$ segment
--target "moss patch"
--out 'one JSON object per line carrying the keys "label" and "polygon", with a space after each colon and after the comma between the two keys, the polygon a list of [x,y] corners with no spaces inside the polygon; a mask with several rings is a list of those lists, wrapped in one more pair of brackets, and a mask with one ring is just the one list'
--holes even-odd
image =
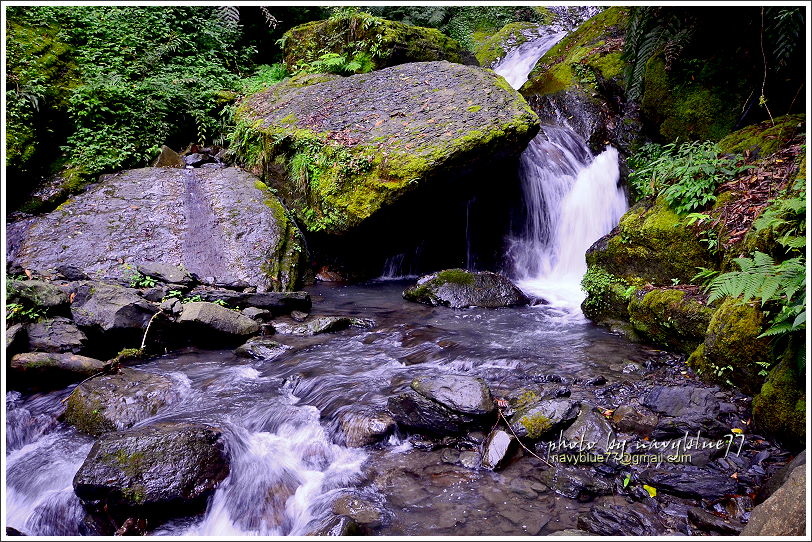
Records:
{"label": "moss patch", "polygon": [[629,319],[636,332],[650,342],[689,354],[702,342],[714,311],[698,300],[678,289],[655,289],[648,292],[640,292],[632,296],[628,305]]}
{"label": "moss patch", "polygon": [[805,380],[803,372],[799,371],[790,356],[786,356],[770,373],[758,394],[753,398],[753,417],[756,428],[767,433],[776,435],[783,441],[797,449],[801,448],[804,443],[807,411],[806,407],[804,386]]}
{"label": "moss patch", "polygon": [[786,115],[775,119],[775,123],[767,121],[754,125],[748,126],[726,136],[718,143],[722,152],[742,154],[747,152],[759,157],[769,156],[805,130],[805,115]]}
{"label": "moss patch", "polygon": [[528,40],[527,32],[533,29],[538,28],[539,24],[530,22],[516,22],[507,24],[494,34],[482,40],[474,50],[474,54],[481,66],[490,67],[497,61],[504,57],[509,48],[517,47]]}
{"label": "moss patch", "polygon": [[519,423],[526,429],[528,438],[535,440],[539,438],[552,428],[553,424],[551,419],[539,413],[522,416],[519,420]]}

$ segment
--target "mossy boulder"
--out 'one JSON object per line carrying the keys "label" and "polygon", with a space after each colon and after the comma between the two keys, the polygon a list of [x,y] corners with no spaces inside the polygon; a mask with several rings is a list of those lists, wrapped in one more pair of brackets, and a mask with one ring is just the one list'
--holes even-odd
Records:
{"label": "mossy boulder", "polygon": [[329,19],[309,22],[295,27],[287,31],[282,38],[284,45],[284,62],[291,72],[320,58],[323,54],[332,53],[344,56],[348,60],[355,58],[360,62],[355,74],[405,63],[446,60],[451,62],[475,64],[476,60],[454,40],[435,29],[414,26],[361,13],[346,17],[333,17]]}
{"label": "mossy boulder", "polygon": [[131,267],[149,260],[184,267],[190,272],[222,283],[242,281],[261,290],[290,290],[298,280],[303,247],[299,231],[276,196],[254,176],[236,168],[209,169],[141,168],[105,176],[100,182],[50,213],[10,223],[8,229],[8,259],[26,268],[44,271],[68,264],[92,276],[104,276],[128,279],[133,272]]}
{"label": "mossy boulder", "polygon": [[746,127],[729,134],[719,141],[720,150],[725,153],[734,153],[738,154],[749,153],[753,156],[762,158],[771,155],[797,136],[805,132],[805,114],[780,116],[772,121],[766,121]]}
{"label": "mossy boulder", "polygon": [[646,292],[641,290],[631,297],[628,307],[630,321],[639,335],[652,343],[689,354],[695,350],[704,340],[707,329],[714,311],[704,303],[700,296],[692,296],[679,289],[657,288]]}
{"label": "mossy boulder", "polygon": [[701,243],[697,234],[688,225],[687,219],[678,215],[670,209],[666,201],[661,198],[656,200],[646,199],[633,206],[621,219],[618,226],[587,250],[586,259],[589,266],[597,266],[633,285],[641,286],[647,283],[655,285],[669,285],[675,280],[682,284],[689,283],[699,267],[717,268],[717,258],[709,253],[706,246]]}
{"label": "mossy boulder", "polygon": [[237,108],[238,133],[236,151],[241,161],[275,187],[307,231],[343,235],[407,195],[438,183],[450,183],[485,164],[518,156],[538,130],[538,119],[520,95],[492,71],[446,62],[408,63],[370,73],[341,78],[299,88],[273,88],[248,97]]}
{"label": "mossy boulder", "polygon": [[693,77],[682,71],[668,71],[663,54],[658,54],[649,59],[645,68],[643,93],[640,103],[644,121],[657,136],[667,141],[704,140],[718,141],[732,131],[740,115],[741,105],[747,97],[743,87],[728,83],[727,85],[709,79]]}
{"label": "mossy boulder", "polygon": [[776,367],[771,370],[759,393],[753,398],[753,418],[756,428],[761,431],[777,436],[786,443],[800,449],[805,441],[805,431],[807,414],[805,398],[805,378],[804,371],[800,370],[791,356],[785,356]]}
{"label": "mossy boulder", "polygon": [[629,300],[635,289],[624,279],[608,272],[603,268],[597,265],[591,265],[582,279],[581,286],[587,295],[581,305],[582,313],[592,320],[603,325],[628,320],[629,316],[628,307]]}
{"label": "mossy boulder", "polygon": [[541,57],[520,90],[544,123],[559,124],[556,115],[560,114],[568,119],[568,124],[589,143],[593,150],[602,151],[608,142],[621,149],[629,148],[638,137],[639,127],[635,110],[626,108],[623,75],[625,64],[621,58],[628,18],[629,7],[613,6],[596,14],[566,36]]}
{"label": "mossy boulder", "polygon": [[107,364],[100,360],[70,353],[29,352],[15,355],[10,359],[8,367],[8,384],[10,389],[26,389],[43,390],[58,389],[70,384],[90,377],[97,374],[105,369]]}
{"label": "mossy boulder", "polygon": [[516,22],[507,24],[494,34],[486,39],[475,48],[474,54],[480,65],[488,67],[493,66],[496,62],[504,57],[510,49],[517,47],[537,35],[540,28],[539,24],[531,22]]}
{"label": "mossy boulder", "polygon": [[764,330],[764,314],[756,307],[742,303],[737,299],[726,299],[714,312],[709,323],[704,341],[697,348],[688,359],[688,363],[704,380],[721,383],[731,383],[746,393],[752,395],[758,392],[764,382],[759,372],[771,363],[772,357],[769,338],[757,338]]}
{"label": "mossy boulder", "polygon": [[529,300],[516,286],[505,277],[499,274],[491,272],[471,272],[460,269],[451,269],[423,276],[417,280],[417,284],[403,292],[403,297],[410,301],[432,305],[441,305],[453,308],[464,308],[473,306],[482,307],[500,307],[526,304]]}
{"label": "mossy boulder", "polygon": [[106,435],[95,443],[73,479],[74,491],[89,513],[99,519],[99,525],[121,525],[128,517],[149,522],[153,527],[172,516],[194,514],[204,511],[207,499],[228,474],[230,469],[230,460],[225,444],[225,437],[220,429],[202,424],[164,422],[123,432]]}

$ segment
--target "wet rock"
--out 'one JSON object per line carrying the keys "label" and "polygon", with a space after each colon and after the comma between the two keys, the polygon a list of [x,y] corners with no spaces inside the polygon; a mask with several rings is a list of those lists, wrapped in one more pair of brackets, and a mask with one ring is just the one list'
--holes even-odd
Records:
{"label": "wet rock", "polygon": [[462,451],[459,456],[459,463],[463,466],[467,468],[472,469],[476,468],[480,466],[481,462],[480,454],[478,452],[471,450]]}
{"label": "wet rock", "polygon": [[182,168],[185,164],[181,156],[176,152],[166,145],[162,145],[160,155],[151,163],[152,167]]}
{"label": "wet rock", "polygon": [[206,333],[205,342],[237,340],[259,332],[260,327],[258,323],[237,311],[226,308],[214,303],[204,302],[190,302],[183,305],[183,309],[177,321],[180,325],[185,326],[191,333],[194,340],[204,340],[201,334]]}
{"label": "wet rock", "polygon": [[483,456],[481,462],[482,467],[491,470],[495,470],[504,460],[507,456],[514,437],[506,431],[499,429],[495,429],[489,434],[484,443],[483,448]]}
{"label": "wet rock", "polygon": [[206,163],[213,162],[213,157],[203,153],[192,153],[187,155],[183,156],[183,161],[186,166],[199,167]]}
{"label": "wet rock", "polygon": [[265,322],[269,321],[272,317],[272,313],[266,309],[262,309],[254,307],[249,307],[241,311],[246,316],[260,322]]}
{"label": "wet rock", "polygon": [[352,327],[359,327],[363,328],[374,327],[375,323],[374,320],[357,318],[333,316],[312,317],[310,320],[300,324],[294,324],[280,321],[274,323],[274,327],[277,333],[309,336],[314,335],[339,331]]}
{"label": "wet rock", "polygon": [[596,412],[595,406],[582,402],[577,419],[563,433],[563,438],[570,442],[581,442],[586,446],[593,444],[595,445],[594,450],[600,450],[605,451],[609,449],[609,445],[615,438],[615,434],[611,426],[604,416]]}
{"label": "wet rock", "polygon": [[242,280],[263,290],[280,290],[292,288],[298,279],[301,250],[300,232],[292,221],[288,220],[280,202],[256,177],[238,168],[210,169],[140,168],[108,175],[52,212],[9,224],[8,251],[11,259],[30,269],[52,269],[65,264],[71,265],[92,276],[127,278],[130,273],[121,263],[141,263],[146,256],[155,261],[175,265],[184,265],[188,271],[202,277],[213,276],[221,280]]}
{"label": "wet rock", "polygon": [[589,379],[585,381],[586,386],[587,385],[594,386],[601,386],[606,384],[607,382],[606,378],[602,376],[598,376]]}
{"label": "wet rock", "polygon": [[643,405],[656,412],[669,416],[691,416],[700,413],[715,417],[719,411],[719,402],[715,395],[719,390],[715,388],[706,388],[691,386],[656,386],[642,400]]}
{"label": "wet rock", "polygon": [[27,340],[24,324],[17,323],[7,327],[6,334],[6,353],[8,357],[26,348]]}
{"label": "wet rock", "polygon": [[184,265],[175,265],[159,262],[146,262],[141,263],[136,266],[137,271],[141,274],[155,279],[161,282],[188,286],[193,283],[193,278]]}
{"label": "wet rock", "polygon": [[246,307],[252,307],[269,310],[274,316],[278,316],[290,313],[295,310],[308,312],[312,306],[310,295],[306,292],[297,291],[289,292],[265,292],[261,293],[251,292],[238,292],[226,289],[195,288],[188,294],[193,297],[199,295],[201,300],[211,302],[222,302],[229,308]]}
{"label": "wet rock", "polygon": [[641,472],[639,476],[641,481],[656,488],[658,491],[688,498],[713,499],[737,493],[737,482],[727,474],[691,466],[683,466],[666,469],[647,469]]}
{"label": "wet rock", "polygon": [[342,516],[348,517],[363,527],[372,528],[382,525],[383,515],[378,505],[354,495],[345,495],[334,502],[332,508],[333,513]]}
{"label": "wet rock", "polygon": [[482,379],[459,375],[445,375],[433,378],[425,377],[418,377],[412,381],[411,387],[421,395],[453,411],[474,416],[485,416],[492,413],[495,408],[488,385]]}
{"label": "wet rock", "polygon": [[153,425],[103,436],[93,446],[73,480],[74,491],[89,513],[112,516],[119,523],[130,517],[156,517],[159,522],[169,516],[203,511],[206,500],[229,472],[229,460],[220,430],[206,425],[187,423],[159,423]]}
{"label": "wet rock", "polygon": [[432,305],[442,305],[454,308],[464,308],[473,306],[484,307],[500,307],[527,304],[528,299],[517,287],[504,276],[490,272],[471,272],[460,269],[451,269],[423,276],[419,278],[416,285],[404,291],[403,296],[406,300]]}
{"label": "wet rock", "polygon": [[49,314],[58,314],[62,312],[67,308],[69,301],[67,295],[55,285],[45,282],[37,280],[28,280],[24,281],[13,281],[7,282],[7,303],[16,303],[31,308],[36,308]]}
{"label": "wet rock", "polygon": [[266,337],[254,337],[242,345],[235,349],[235,354],[242,357],[249,357],[262,360],[272,360],[280,356],[292,348],[290,346],[284,345]]}
{"label": "wet rock", "polygon": [[399,425],[407,429],[439,435],[451,433],[459,433],[478,423],[482,423],[482,418],[456,412],[413,391],[406,392],[389,398],[387,403],[389,412]]}
{"label": "wet rock", "polygon": [[135,369],[125,368],[116,373],[93,378],[77,386],[66,401],[65,421],[73,425],[83,432],[94,436],[130,428],[136,423],[158,413],[160,409],[178,399],[179,395],[173,381],[166,377]]}
{"label": "wet rock", "polygon": [[805,509],[806,493],[806,465],[800,465],[795,468],[780,488],[775,491],[768,499],[754,508],[748,523],[742,531],[740,535],[749,537],[758,536],[803,536],[806,532],[806,513]]}
{"label": "wet rock", "polygon": [[10,388],[58,389],[68,384],[82,380],[100,372],[107,367],[104,361],[70,353],[55,353],[33,352],[18,354],[12,357],[9,366],[9,378],[8,383]]}
{"label": "wet rock", "polygon": [[798,467],[806,464],[806,449],[800,453],[771,477],[763,487],[759,490],[757,502],[763,502],[785,483],[794,470]]}
{"label": "wet rock", "polygon": [[295,310],[290,313],[290,317],[295,321],[298,322],[304,322],[307,318],[310,315],[306,312],[298,311],[299,310]]}
{"label": "wet rock", "polygon": [[351,411],[340,414],[339,420],[345,439],[345,444],[350,447],[361,447],[373,444],[379,441],[394,431],[396,427],[396,421],[389,415],[382,412],[378,413]]}
{"label": "wet rock", "polygon": [[549,534],[548,536],[559,536],[576,537],[591,536],[592,534],[590,532],[578,529],[566,529],[558,531]]}
{"label": "wet rock", "polygon": [[139,340],[150,319],[159,310],[157,306],[150,303],[139,296],[137,290],[107,283],[93,282],[80,284],[75,293],[76,295],[71,308],[74,320],[80,327],[89,328],[132,340]]}
{"label": "wet rock", "polygon": [[721,535],[738,535],[742,530],[744,526],[739,523],[732,523],[719,516],[706,511],[698,507],[692,507],[688,509],[688,518],[694,525],[704,533],[709,531]]}
{"label": "wet rock", "polygon": [[718,420],[714,417],[700,415],[695,416],[691,416],[680,418],[662,417],[658,422],[650,436],[656,440],[662,440],[682,437],[686,434],[695,435],[698,433],[707,437],[714,438],[721,437],[730,433],[730,428]]}
{"label": "wet rock", "polygon": [[76,354],[82,352],[87,347],[87,336],[69,319],[62,317],[58,317],[26,325],[26,331],[28,338],[28,350],[33,351],[59,353],[67,352]]}
{"label": "wet rock", "polygon": [[333,516],[325,521],[318,527],[314,530],[309,532],[306,536],[355,536],[363,534],[361,527],[352,519],[346,516]]}
{"label": "wet rock", "polygon": [[541,475],[542,481],[554,491],[559,494],[572,499],[577,499],[583,502],[589,501],[596,496],[613,494],[614,485],[591,470],[571,467],[565,467],[558,464],[547,470]]}
{"label": "wet rock", "polygon": [[604,503],[594,505],[587,514],[583,514],[578,517],[577,524],[578,528],[594,534],[605,536],[646,536],[661,535],[665,533],[665,528],[656,513],[639,503],[633,503],[624,506]]}
{"label": "wet rock", "polygon": [[530,406],[514,414],[510,419],[511,429],[519,438],[526,437],[533,439],[537,439],[547,435],[554,434],[563,429],[575,420],[579,413],[580,402],[561,399],[559,400],[545,400]]}
{"label": "wet rock", "polygon": [[631,405],[623,405],[615,409],[612,415],[612,420],[615,424],[618,430],[622,432],[635,433],[641,436],[649,436],[656,426],[659,420],[658,416],[642,412]]}
{"label": "wet rock", "polygon": [[[422,189],[431,189],[499,159],[516,157],[538,130],[536,117],[518,93],[504,84],[504,79],[486,70],[442,61],[429,63],[410,63],[347,77],[340,77],[305,86],[295,77],[248,97],[237,110],[237,121],[250,127],[247,137],[261,137],[273,143],[252,161],[258,169],[272,165],[271,155],[280,156],[304,141],[316,138],[330,144],[347,158],[330,164],[324,171],[325,178],[344,178],[347,182],[340,185],[313,184],[307,194],[286,183],[275,185],[306,229],[330,236],[357,230],[369,219],[383,214],[409,195],[421,202]],[[345,163],[373,165],[347,174],[342,172]],[[386,160],[371,162],[370,150],[385,153]],[[316,124],[308,120],[314,111],[322,111]],[[280,164],[288,173],[294,169],[288,160]],[[388,179],[383,186],[379,179]],[[323,134],[333,134],[328,140]]]}

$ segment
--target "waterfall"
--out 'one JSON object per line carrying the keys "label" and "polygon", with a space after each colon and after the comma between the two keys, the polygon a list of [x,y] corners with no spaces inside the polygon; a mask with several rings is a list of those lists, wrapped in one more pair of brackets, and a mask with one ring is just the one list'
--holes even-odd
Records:
{"label": "waterfall", "polygon": [[[594,242],[612,229],[627,209],[625,193],[619,185],[618,151],[610,146],[594,158],[585,141],[569,127],[558,111],[554,114],[559,120],[559,126],[545,125],[521,156],[520,173],[526,213],[526,220],[523,230],[509,241],[508,258],[519,287],[528,293],[541,298],[567,315],[580,315],[580,302],[586,297],[579,284],[586,270],[585,252]],[[504,77],[515,89],[523,85],[537,60],[562,37],[564,33],[555,33],[527,42],[516,48],[494,67],[494,71]]]}

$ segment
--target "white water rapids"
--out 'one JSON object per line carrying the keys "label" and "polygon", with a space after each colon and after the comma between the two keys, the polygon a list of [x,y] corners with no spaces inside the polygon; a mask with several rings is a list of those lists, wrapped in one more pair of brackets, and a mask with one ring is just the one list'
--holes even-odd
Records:
{"label": "white water rapids", "polygon": [[[626,197],[619,183],[618,152],[611,146],[594,158],[584,140],[569,128],[563,116],[557,115],[560,126],[545,125],[521,156],[520,173],[526,211],[525,229],[510,241],[508,256],[520,288],[560,309],[563,315],[580,316],[580,305],[585,296],[579,283],[586,271],[585,252],[593,243],[612,229],[627,209]],[[504,77],[515,88],[521,88],[538,59],[562,37],[562,32],[532,40],[513,50],[494,67],[494,71]]]}

